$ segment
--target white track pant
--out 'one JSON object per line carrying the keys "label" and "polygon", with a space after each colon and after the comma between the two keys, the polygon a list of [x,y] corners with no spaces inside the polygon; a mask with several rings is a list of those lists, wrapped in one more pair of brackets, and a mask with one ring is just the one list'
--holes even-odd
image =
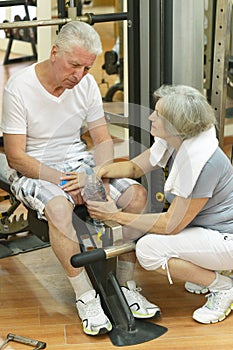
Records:
{"label": "white track pant", "polygon": [[159,268],[167,269],[168,277],[171,284],[172,282],[168,267],[168,260],[175,257],[195,264],[206,269],[218,271],[233,269],[233,234],[221,233],[213,230],[197,227],[191,227],[185,229],[179,233],[174,235],[147,234],[138,241],[136,247],[136,252],[137,258],[142,267],[148,270],[155,270]]}

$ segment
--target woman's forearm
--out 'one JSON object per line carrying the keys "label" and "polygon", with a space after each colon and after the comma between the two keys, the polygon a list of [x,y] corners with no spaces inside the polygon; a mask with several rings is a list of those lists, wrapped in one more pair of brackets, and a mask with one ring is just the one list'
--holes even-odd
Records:
{"label": "woman's forearm", "polygon": [[118,222],[121,226],[126,226],[137,229],[143,233],[149,232],[151,233],[168,234],[167,229],[167,214],[165,213],[161,213],[157,214],[155,213],[143,214],[139,214],[127,213],[120,211],[118,211],[112,215],[111,220]]}
{"label": "woman's forearm", "polygon": [[98,175],[101,177],[110,178],[120,178],[124,177],[133,178],[135,177],[134,170],[134,166],[132,162],[130,161],[122,161],[124,162],[119,162],[111,164],[101,167],[100,168],[98,171]]}

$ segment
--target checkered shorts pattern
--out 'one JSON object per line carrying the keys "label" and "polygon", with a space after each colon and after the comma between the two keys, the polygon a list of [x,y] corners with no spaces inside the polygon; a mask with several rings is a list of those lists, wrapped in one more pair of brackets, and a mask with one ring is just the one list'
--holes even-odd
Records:
{"label": "checkered shorts pattern", "polygon": [[[15,195],[17,199],[24,203],[26,207],[29,207],[37,211],[38,218],[44,218],[44,209],[46,204],[52,199],[57,196],[65,196],[74,206],[74,202],[72,198],[68,193],[64,191],[58,186],[54,184],[44,180],[28,178],[24,176],[13,170],[10,174],[9,179],[11,186],[11,190]],[[117,202],[122,193],[125,192],[128,187],[134,184],[138,184],[135,180],[124,178],[119,179],[110,179],[110,195],[116,203]],[[53,167],[63,172],[65,171],[74,172],[80,172],[85,170],[85,167],[89,166],[93,167],[94,163],[92,157],[90,157],[85,159],[85,163],[80,163],[78,160],[75,167],[73,161],[69,163],[63,164],[61,168],[57,165]]]}

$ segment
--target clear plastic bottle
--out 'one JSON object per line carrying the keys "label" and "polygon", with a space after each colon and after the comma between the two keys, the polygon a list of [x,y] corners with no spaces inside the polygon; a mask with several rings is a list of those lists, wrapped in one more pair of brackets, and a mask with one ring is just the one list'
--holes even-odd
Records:
{"label": "clear plastic bottle", "polygon": [[[102,180],[96,176],[96,175],[91,167],[87,168],[86,169],[86,176],[84,188],[84,195],[86,200],[101,201],[106,201],[107,199],[105,188]],[[95,230],[99,238],[105,233],[105,227],[103,222],[97,219],[93,219],[93,224],[95,228]]]}

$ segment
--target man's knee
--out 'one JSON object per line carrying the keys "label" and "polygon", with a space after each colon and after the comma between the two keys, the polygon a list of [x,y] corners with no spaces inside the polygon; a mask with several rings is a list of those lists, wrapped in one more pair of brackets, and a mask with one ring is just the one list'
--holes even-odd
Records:
{"label": "man's knee", "polygon": [[72,215],[73,207],[71,203],[65,198],[61,196],[54,198],[47,203],[45,207],[45,215],[48,221],[49,225],[52,225],[57,227],[61,227],[65,226],[72,221]]}

